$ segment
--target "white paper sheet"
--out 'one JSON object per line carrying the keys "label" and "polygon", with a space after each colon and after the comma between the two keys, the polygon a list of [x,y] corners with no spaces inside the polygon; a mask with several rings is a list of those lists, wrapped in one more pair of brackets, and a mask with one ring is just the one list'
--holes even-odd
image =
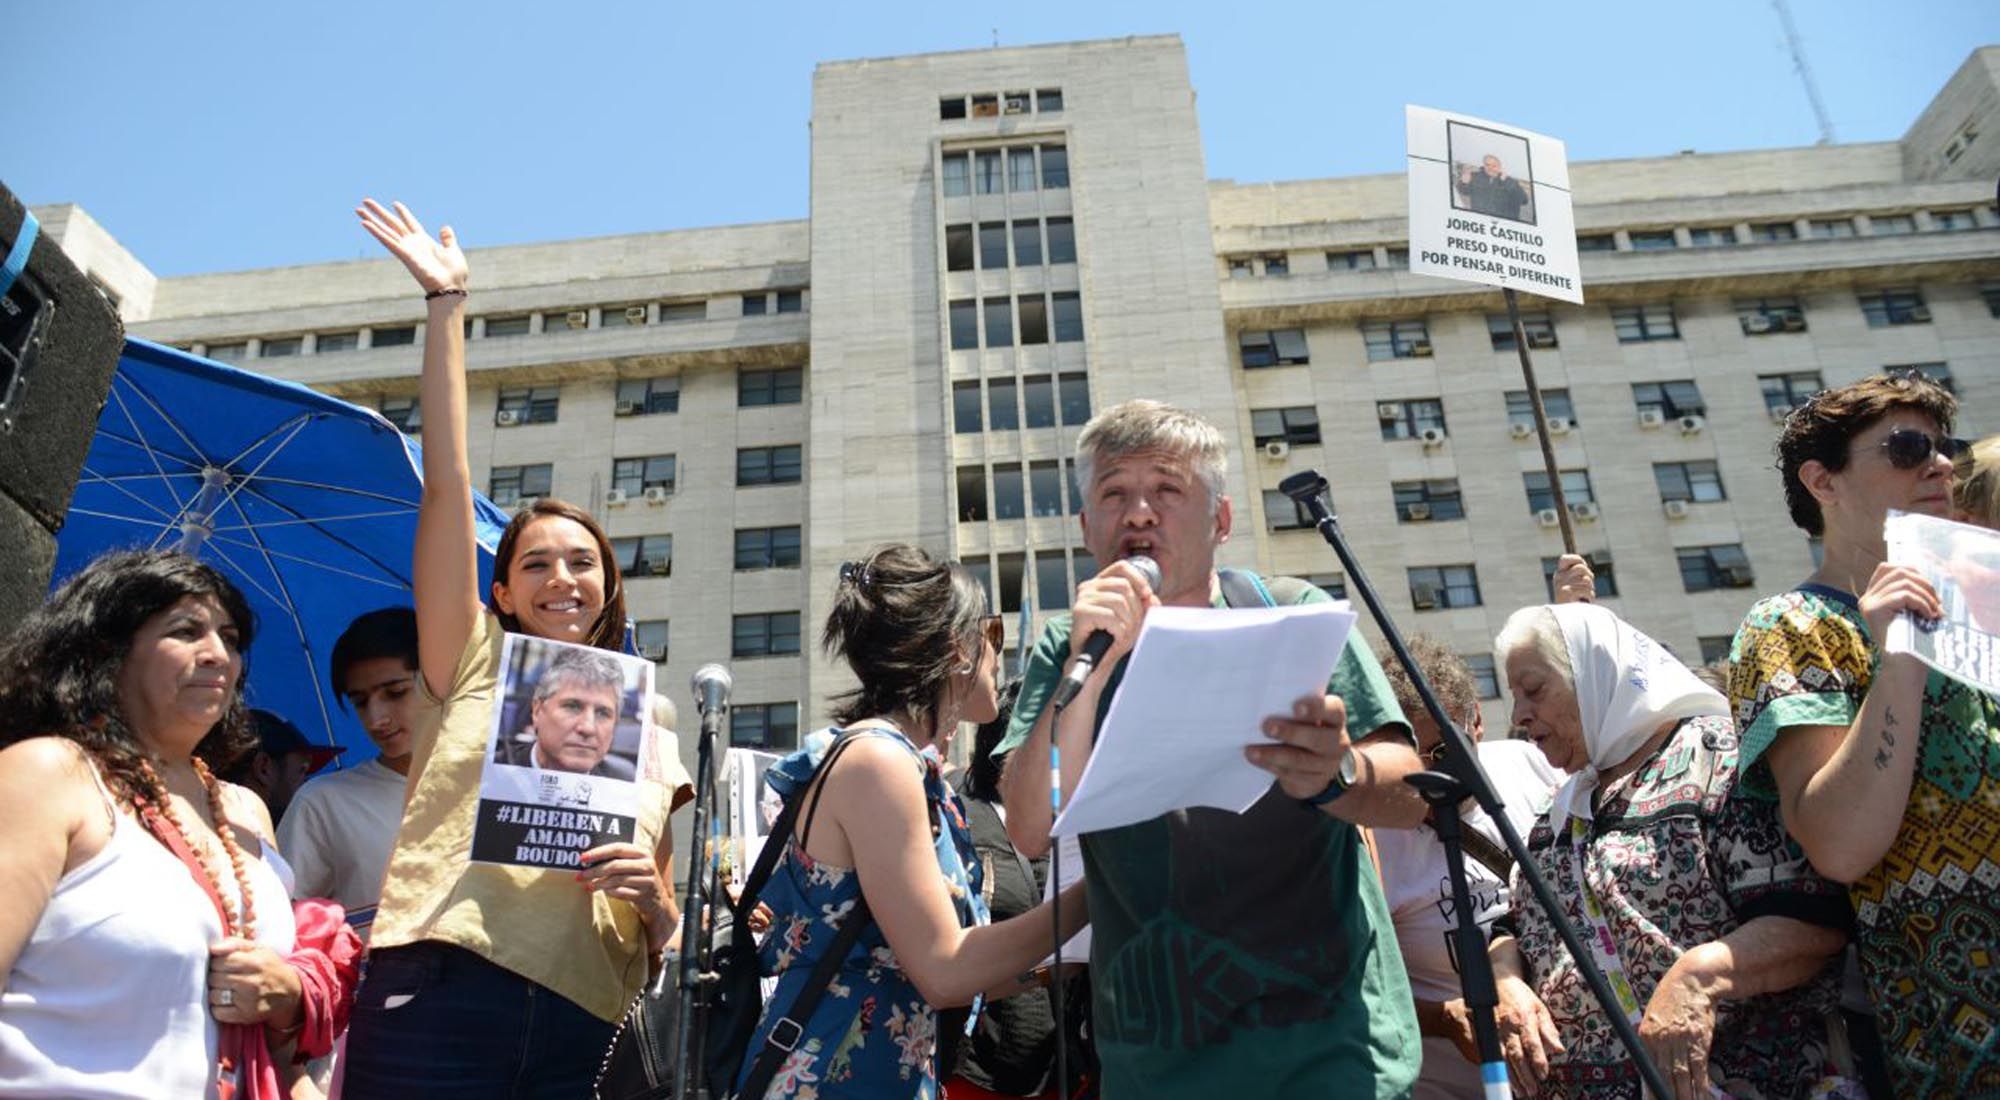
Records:
{"label": "white paper sheet", "polygon": [[1149,611],[1122,682],[1074,794],[1054,824],[1053,835],[1070,836],[1143,821],[1174,810],[1204,805],[1243,813],[1269,789],[1274,776],[1247,761],[1244,747],[1271,742],[1259,729],[1265,717],[1289,713],[1296,699],[1324,689],[1357,616],[1341,601],[1280,608],[1220,609],[1161,607]]}
{"label": "white paper sheet", "polygon": [[[1084,865],[1079,841],[1073,835],[1054,838],[1054,844],[1060,847],[1060,883],[1052,876],[1045,883],[1043,901],[1051,899],[1057,889],[1068,887],[1084,877]],[[1088,963],[1090,958],[1091,928],[1087,925],[1062,946],[1062,958],[1064,962]],[[1044,957],[1041,964],[1048,965],[1053,961],[1052,957]]]}

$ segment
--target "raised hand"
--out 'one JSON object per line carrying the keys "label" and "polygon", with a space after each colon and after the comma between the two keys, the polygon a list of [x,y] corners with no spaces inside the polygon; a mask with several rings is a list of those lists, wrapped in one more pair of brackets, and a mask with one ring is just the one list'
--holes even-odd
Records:
{"label": "raised hand", "polygon": [[393,212],[369,197],[355,210],[364,228],[407,268],[427,294],[466,289],[469,275],[468,265],[451,226],[444,226],[436,239],[431,238],[417,218],[400,202],[393,203]]}

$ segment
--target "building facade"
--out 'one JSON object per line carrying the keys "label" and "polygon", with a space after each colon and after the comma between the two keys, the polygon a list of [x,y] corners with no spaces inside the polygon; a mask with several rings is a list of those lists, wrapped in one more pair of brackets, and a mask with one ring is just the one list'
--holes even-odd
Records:
{"label": "building facade", "polygon": [[[733,741],[788,746],[851,681],[815,649],[840,562],[885,541],[912,540],[967,562],[988,581],[1015,647],[1019,606],[1051,614],[1096,567],[1078,539],[1071,451],[1091,412],[1139,396],[1194,408],[1230,435],[1235,527],[1223,563],[1310,577],[1340,594],[1348,579],[1276,486],[1289,472],[1320,469],[1358,557],[1403,630],[1447,638],[1482,674],[1489,728],[1504,729],[1489,641],[1511,609],[1547,599],[1546,574],[1562,543],[1498,293],[1407,272],[1402,175],[1254,184],[1209,180],[1182,44],[1157,37],[832,63],[814,74],[810,219],[474,250],[469,354],[472,472],[499,504],[550,494],[582,503],[605,521],[626,572],[640,643],[671,685],[708,660],[729,660],[736,677]],[[1568,506],[1607,603],[1693,661],[1720,653],[1750,601],[1812,569],[1812,546],[1787,520],[1771,456],[1775,417],[1813,391],[1893,366],[1913,366],[1950,382],[1963,403],[1961,436],[2000,431],[2000,213],[2000,47],[1976,50],[1900,141],[1577,163],[1572,170],[1587,306],[1525,301],[1527,341],[1548,403]],[[36,212],[120,303],[132,333],[318,387],[413,427],[423,308],[390,259],[156,279],[74,206]]]}

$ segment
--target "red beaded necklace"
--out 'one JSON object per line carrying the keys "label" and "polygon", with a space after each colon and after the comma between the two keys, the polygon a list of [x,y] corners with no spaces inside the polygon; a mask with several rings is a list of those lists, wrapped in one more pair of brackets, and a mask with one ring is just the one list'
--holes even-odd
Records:
{"label": "red beaded necklace", "polygon": [[[224,936],[234,935],[247,940],[255,939],[255,909],[244,854],[235,840],[224,811],[219,785],[202,759],[193,758],[192,765],[205,790],[217,836],[229,861],[240,899],[240,907],[231,904],[221,888],[220,878],[207,856],[206,846],[195,846],[192,833],[180,818],[164,783],[149,761],[141,760],[141,768],[149,787],[138,808],[143,819],[149,817],[154,828],[170,828],[185,847],[197,853],[197,863],[208,878],[207,885],[223,906]],[[148,815],[147,811],[156,807],[158,812]]]}

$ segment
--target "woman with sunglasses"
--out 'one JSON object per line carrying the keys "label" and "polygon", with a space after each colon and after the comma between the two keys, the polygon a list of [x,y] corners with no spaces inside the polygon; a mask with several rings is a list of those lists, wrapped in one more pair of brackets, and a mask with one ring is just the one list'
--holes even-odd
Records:
{"label": "woman with sunglasses", "polygon": [[1891,509],[1945,518],[1951,509],[1954,397],[1936,383],[1914,373],[1874,377],[1817,395],[1789,416],[1776,447],[1787,504],[1796,525],[1823,540],[1823,563],[1806,581],[1753,607],[1735,638],[1729,694],[1739,723],[1744,773],[1736,796],[1777,799],[1784,823],[1821,874],[1849,885],[1856,916],[1855,944],[1896,1096],[1925,1098],[1992,1093],[2000,1083],[2000,995],[1989,954],[2000,938],[2000,895],[1993,877],[2000,852],[2000,700],[1881,646],[1891,623],[1901,614],[1929,620],[1942,613],[1937,593],[1913,568],[1885,563],[1884,520]]}
{"label": "woman with sunglasses", "polygon": [[[864,902],[866,925],[825,994],[789,1043],[789,1054],[761,1096],[876,1099],[936,1097],[937,1009],[1020,992],[1037,961],[1052,952],[1054,927],[1047,902],[1014,919],[988,925],[980,864],[962,804],[940,774],[943,757],[960,722],[987,723],[997,715],[1002,622],[986,615],[985,590],[969,572],[910,545],[890,545],[843,567],[821,642],[829,654],[846,658],[860,685],[836,700],[835,725],[771,768],[768,781],[783,799],[803,798],[797,824],[762,898],[774,912],[774,925],[760,947],[766,972],[779,979],[750,1044],[740,1090],[781,1013],[793,1006],[843,924]],[[1081,882],[1059,897],[1065,941],[1087,920]]]}

